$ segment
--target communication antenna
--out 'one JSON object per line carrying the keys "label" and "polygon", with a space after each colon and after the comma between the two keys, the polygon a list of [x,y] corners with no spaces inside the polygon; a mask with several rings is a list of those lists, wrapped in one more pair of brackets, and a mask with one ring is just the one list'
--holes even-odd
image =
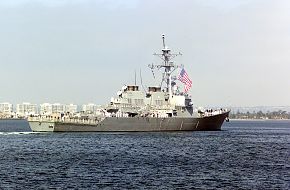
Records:
{"label": "communication antenna", "polygon": [[158,70],[162,69],[163,75],[161,85],[164,80],[166,84],[166,91],[169,95],[172,93],[171,84],[171,75],[174,70],[178,68],[180,68],[180,66],[173,63],[172,60],[174,58],[179,55],[183,55],[179,52],[178,54],[172,53],[171,54],[171,50],[166,46],[165,40],[165,36],[163,33],[162,38],[162,43],[163,47],[162,52],[161,54],[154,53],[153,55],[157,56],[162,59],[162,62],[163,63],[154,65],[155,64],[149,65],[148,65],[151,70],[155,69],[157,68]]}
{"label": "communication antenna", "polygon": [[155,78],[154,69],[154,65],[153,62],[150,66],[150,63],[148,66],[151,70],[154,80]]}
{"label": "communication antenna", "polygon": [[164,50],[166,48],[165,43],[165,36],[166,35],[162,34],[163,47]]}
{"label": "communication antenna", "polygon": [[141,85],[143,89],[143,90],[146,94],[146,89],[143,85],[142,75],[141,71],[141,67],[140,70],[140,79]]}
{"label": "communication antenna", "polygon": [[135,76],[135,85],[136,87],[136,82],[137,84],[136,79],[136,69],[134,70],[135,74],[134,72]]}

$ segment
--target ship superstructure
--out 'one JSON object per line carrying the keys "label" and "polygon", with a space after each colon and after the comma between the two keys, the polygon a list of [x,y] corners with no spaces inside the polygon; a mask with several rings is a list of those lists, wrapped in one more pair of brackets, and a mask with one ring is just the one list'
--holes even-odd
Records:
{"label": "ship superstructure", "polygon": [[165,44],[165,38],[162,34],[163,47],[161,55],[157,53],[153,54],[161,58],[162,62],[161,64],[152,64],[148,65],[150,69],[157,69],[162,72],[162,80],[161,84],[165,81],[165,86],[162,90],[162,86],[149,86],[146,92],[141,91],[137,85],[124,85],[121,90],[117,92],[117,97],[111,99],[111,104],[112,110],[117,109],[122,113],[132,111],[131,115],[137,114],[141,115],[143,114],[160,115],[167,117],[177,116],[177,112],[180,112],[179,115],[188,116],[193,116],[193,104],[190,96],[186,93],[180,92],[176,82],[176,77],[172,77],[172,73],[178,68],[184,67],[181,65],[176,65],[172,60],[175,56],[181,55],[181,53],[175,54],[171,53],[171,51]]}

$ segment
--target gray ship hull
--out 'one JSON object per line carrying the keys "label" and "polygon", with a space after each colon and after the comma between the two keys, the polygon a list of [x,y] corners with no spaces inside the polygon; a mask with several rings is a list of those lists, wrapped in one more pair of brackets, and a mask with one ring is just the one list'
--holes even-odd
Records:
{"label": "gray ship hull", "polygon": [[224,121],[228,116],[230,112],[225,112],[217,115],[198,118],[190,117],[171,117],[165,118],[143,117],[108,117],[103,120],[97,124],[83,124],[70,122],[50,121],[31,120],[29,123],[32,131],[39,132],[147,132],[170,131],[214,131],[221,130],[221,127]]}

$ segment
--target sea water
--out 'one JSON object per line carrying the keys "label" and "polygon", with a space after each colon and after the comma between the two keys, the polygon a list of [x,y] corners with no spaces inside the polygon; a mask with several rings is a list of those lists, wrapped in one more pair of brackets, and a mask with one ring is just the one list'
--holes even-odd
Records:
{"label": "sea water", "polygon": [[195,132],[121,133],[37,133],[31,132],[27,122],[22,120],[1,120],[0,125],[0,189],[179,189],[290,189],[290,121],[231,121],[223,125],[222,131],[206,132]]}

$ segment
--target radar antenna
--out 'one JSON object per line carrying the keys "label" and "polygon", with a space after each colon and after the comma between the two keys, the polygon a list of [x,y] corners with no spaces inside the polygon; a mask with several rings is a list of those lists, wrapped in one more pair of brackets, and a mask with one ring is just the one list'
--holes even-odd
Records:
{"label": "radar antenna", "polygon": [[172,91],[171,86],[171,73],[178,68],[182,67],[182,65],[177,65],[173,63],[172,59],[176,57],[177,56],[182,55],[180,52],[176,54],[175,53],[171,53],[171,51],[166,45],[165,40],[165,36],[166,35],[162,34],[162,39],[163,47],[162,52],[161,54],[155,53],[153,55],[157,56],[162,59],[162,63],[154,65],[155,64],[151,64],[147,66],[152,70],[155,69],[160,69],[164,68],[164,70],[162,70],[162,73],[164,77],[162,77],[162,81],[165,81],[166,83],[166,93],[167,91],[168,95],[171,95]]}

